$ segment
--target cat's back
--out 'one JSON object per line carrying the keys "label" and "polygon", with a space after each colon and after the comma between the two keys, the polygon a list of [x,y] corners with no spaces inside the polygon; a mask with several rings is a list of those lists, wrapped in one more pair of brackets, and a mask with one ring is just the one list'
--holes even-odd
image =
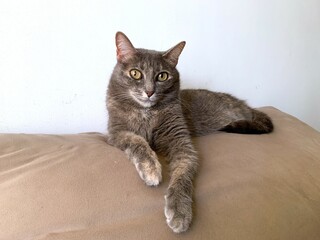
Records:
{"label": "cat's back", "polygon": [[222,100],[224,99],[222,99],[226,94],[224,93],[214,92],[204,89],[184,89],[180,91],[180,97],[184,104],[189,104],[191,103],[199,105],[204,105],[209,102],[208,101],[217,103]]}
{"label": "cat's back", "polygon": [[244,103],[244,101],[238,99],[229,94],[217,92],[213,92],[208,90],[202,89],[186,89],[180,91],[180,97],[181,105],[184,117],[188,125],[190,132],[194,135],[203,135],[217,131],[221,129],[221,126],[225,126],[234,119],[243,119],[251,117],[251,110]]}
{"label": "cat's back", "polygon": [[214,113],[218,109],[227,107],[228,104],[232,104],[236,103],[237,99],[228,94],[224,93],[214,92],[208,90],[202,89],[185,89],[180,91],[180,98],[183,111],[192,112],[196,114],[203,113],[209,113],[207,112]]}

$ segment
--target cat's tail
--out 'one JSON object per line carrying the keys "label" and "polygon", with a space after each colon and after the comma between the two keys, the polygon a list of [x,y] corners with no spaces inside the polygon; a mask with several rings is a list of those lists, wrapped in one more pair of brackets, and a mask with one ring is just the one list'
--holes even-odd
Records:
{"label": "cat's tail", "polygon": [[223,131],[232,133],[249,134],[263,134],[272,132],[274,128],[272,121],[268,115],[262,112],[255,109],[252,109],[252,119],[250,120],[241,120],[235,121],[224,127],[220,130]]}

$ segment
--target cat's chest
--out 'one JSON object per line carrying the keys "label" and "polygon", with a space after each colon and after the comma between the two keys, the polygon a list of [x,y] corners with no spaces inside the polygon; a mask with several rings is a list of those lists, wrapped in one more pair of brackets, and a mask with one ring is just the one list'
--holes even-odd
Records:
{"label": "cat's chest", "polygon": [[158,122],[159,115],[158,111],[154,110],[144,109],[142,110],[138,110],[134,111],[128,116],[128,120],[127,124],[128,124],[130,129],[137,134],[142,136],[149,141],[151,140],[152,136],[153,129],[155,128]]}

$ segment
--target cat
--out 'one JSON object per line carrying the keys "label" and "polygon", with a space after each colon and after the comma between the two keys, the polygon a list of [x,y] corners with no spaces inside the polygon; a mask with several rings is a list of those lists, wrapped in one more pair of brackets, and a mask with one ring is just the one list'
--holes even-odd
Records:
{"label": "cat", "polygon": [[256,134],[269,133],[274,129],[271,119],[265,114],[246,105],[244,101],[239,100],[229,94],[212,92],[207,90],[180,90],[180,84],[179,73],[176,68],[180,54],[185,46],[185,42],[181,42],[165,52],[135,48],[126,35],[121,32],[116,32],[117,63],[110,78],[107,93],[107,109],[109,114],[108,129],[108,138],[110,144],[124,151],[129,159],[134,165],[141,179],[149,186],[157,186],[162,180],[161,166],[155,152],[162,154],[167,158],[170,169],[170,181],[165,197],[165,215],[168,226],[176,233],[184,232],[189,228],[192,218],[193,180],[198,166],[198,157],[190,136],[200,136],[219,131]]}

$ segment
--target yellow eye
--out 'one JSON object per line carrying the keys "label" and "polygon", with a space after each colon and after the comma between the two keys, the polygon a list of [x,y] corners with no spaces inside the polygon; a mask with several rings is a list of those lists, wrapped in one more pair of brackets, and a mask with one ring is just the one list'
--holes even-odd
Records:
{"label": "yellow eye", "polygon": [[142,74],[139,70],[133,69],[131,70],[130,71],[130,75],[133,79],[138,80],[140,80],[142,78]]}
{"label": "yellow eye", "polygon": [[167,80],[169,76],[168,74],[169,73],[163,72],[159,74],[158,73],[157,80],[160,81],[166,81]]}

